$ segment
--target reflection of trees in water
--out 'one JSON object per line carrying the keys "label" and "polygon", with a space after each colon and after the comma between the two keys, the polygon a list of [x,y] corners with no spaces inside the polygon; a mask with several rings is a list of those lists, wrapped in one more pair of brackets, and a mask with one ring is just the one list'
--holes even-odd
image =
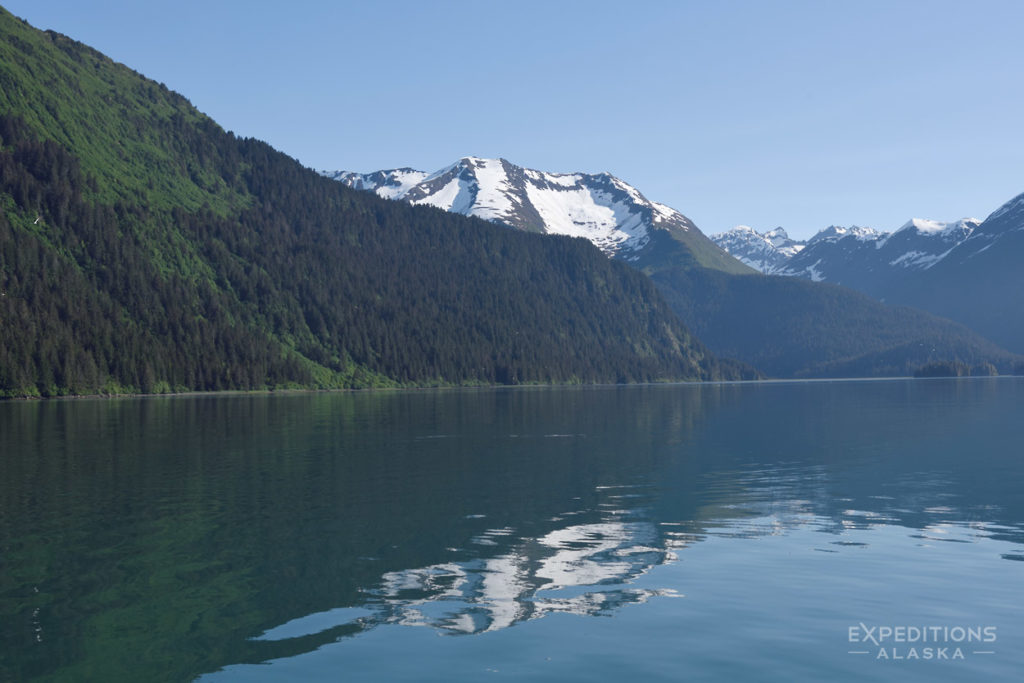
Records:
{"label": "reflection of trees in water", "polygon": [[[24,625],[40,622],[44,641],[17,651],[18,680],[60,670],[70,678],[81,672],[123,670],[125,679],[142,679],[155,667],[182,681],[232,662],[269,659],[309,651],[361,628],[350,617],[296,638],[252,641],[252,635],[335,607],[363,605],[384,574],[457,561],[470,565],[483,555],[477,574],[486,576],[491,597],[501,563],[534,562],[526,547],[558,526],[599,523],[616,503],[600,487],[652,479],[651,472],[664,471],[719,395],[715,386],[497,390],[225,397],[4,404],[0,424],[0,538],[14,540],[3,549],[11,600],[0,600],[0,641],[36,638]],[[186,653],[170,662],[137,656],[158,651]],[[515,531],[516,538],[493,533],[503,528]],[[0,652],[0,679],[8,660]],[[454,556],[447,547],[470,548]],[[551,610],[557,596],[546,595]]]}

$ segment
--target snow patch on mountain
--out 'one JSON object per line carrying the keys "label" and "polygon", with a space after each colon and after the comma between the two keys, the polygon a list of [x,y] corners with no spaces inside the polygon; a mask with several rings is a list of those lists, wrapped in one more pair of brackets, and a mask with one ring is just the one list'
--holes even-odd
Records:
{"label": "snow patch on mountain", "polygon": [[503,164],[494,160],[481,160],[482,162],[476,169],[476,177],[479,189],[477,197],[476,215],[491,220],[500,219],[502,215],[507,215],[515,209],[510,197],[512,193],[512,188]]}
{"label": "snow patch on mountain", "polygon": [[527,185],[526,190],[527,196],[548,227],[549,231],[558,234],[577,236],[587,236],[599,231],[614,230],[616,225],[614,210],[602,203],[588,191],[582,188],[569,188],[562,190],[549,189],[535,185]]}
{"label": "snow patch on mountain", "polygon": [[815,282],[819,282],[824,280],[824,276],[823,276],[818,268],[821,262],[821,258],[813,264],[807,267],[806,272],[809,278],[810,279]]}
{"label": "snow patch on mountain", "polygon": [[455,177],[442,186],[439,190],[425,197],[412,200],[411,204],[424,205],[429,205],[449,211],[460,213],[467,213],[473,204],[473,196],[470,183],[464,179]]}
{"label": "snow patch on mountain", "polygon": [[910,251],[889,262],[889,265],[896,266],[916,268],[928,268],[940,259],[940,255],[926,253],[919,251]]}

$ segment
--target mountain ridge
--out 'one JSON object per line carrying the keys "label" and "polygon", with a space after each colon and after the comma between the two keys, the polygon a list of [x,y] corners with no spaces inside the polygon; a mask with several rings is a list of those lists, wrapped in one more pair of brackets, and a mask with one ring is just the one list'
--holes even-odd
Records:
{"label": "mountain ridge", "polygon": [[586,238],[606,254],[641,267],[656,262],[665,247],[671,247],[700,266],[738,273],[751,272],[710,241],[686,216],[666,205],[648,199],[636,188],[609,173],[552,173],[518,166],[502,158],[465,157],[433,173],[404,168],[363,173],[347,171],[321,171],[324,175],[356,189],[372,191],[380,196],[416,204],[428,204],[456,213],[475,216],[524,231]]}
{"label": "mountain ridge", "polygon": [[802,277],[816,281],[826,281],[844,284],[837,276],[828,273],[831,260],[836,260],[834,246],[842,241],[846,248],[842,260],[848,260],[851,251],[860,251],[868,255],[874,249],[879,257],[871,259],[871,266],[888,264],[906,269],[928,269],[943,259],[956,247],[968,239],[983,222],[976,218],[963,218],[949,223],[914,217],[895,230],[888,232],[860,226],[830,226],[819,231],[806,240],[791,240],[781,227],[762,233],[744,225],[710,236],[713,241],[734,256],[762,273]]}
{"label": "mountain ridge", "polygon": [[1024,253],[1024,194],[1020,194],[1006,202],[990,214],[967,238],[955,245],[941,261],[914,278],[899,282],[883,294],[887,299],[926,310],[963,323],[1011,351],[1024,354],[1024,271],[1020,266]]}
{"label": "mountain ridge", "polygon": [[767,273],[844,285],[865,293],[881,301],[918,308],[965,325],[1011,351],[1024,354],[1024,318],[1019,312],[1024,311],[1024,276],[1019,275],[1019,263],[1024,254],[1024,193],[1002,204],[983,220],[968,218],[947,222],[915,218],[890,233],[862,228],[827,228],[803,243],[800,253],[785,257],[773,254],[762,233],[736,228],[711,238],[739,259]]}

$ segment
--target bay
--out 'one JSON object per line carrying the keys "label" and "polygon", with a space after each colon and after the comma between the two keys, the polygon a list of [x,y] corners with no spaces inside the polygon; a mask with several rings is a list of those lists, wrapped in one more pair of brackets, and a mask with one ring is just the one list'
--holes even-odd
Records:
{"label": "bay", "polygon": [[451,390],[354,394],[289,394],[4,403],[0,405],[0,672],[2,680],[204,681],[385,680],[795,680],[951,680],[1012,679],[1024,664],[1020,597],[1024,592],[1024,380],[1013,378]]}

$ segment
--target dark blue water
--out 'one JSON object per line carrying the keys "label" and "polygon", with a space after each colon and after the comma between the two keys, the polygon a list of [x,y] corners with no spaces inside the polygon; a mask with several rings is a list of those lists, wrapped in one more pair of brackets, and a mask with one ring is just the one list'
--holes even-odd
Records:
{"label": "dark blue water", "polygon": [[1024,379],[990,379],[446,391],[363,394],[309,394],[0,404],[0,680],[408,681],[545,680],[1015,680],[1024,664],[1024,460]]}

